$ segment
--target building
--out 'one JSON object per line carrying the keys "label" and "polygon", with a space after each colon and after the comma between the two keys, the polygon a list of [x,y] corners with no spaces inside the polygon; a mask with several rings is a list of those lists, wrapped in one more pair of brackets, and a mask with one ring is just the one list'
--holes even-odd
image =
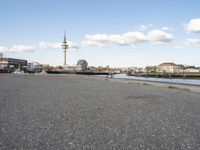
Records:
{"label": "building", "polygon": [[132,70],[133,67],[129,68],[123,67],[125,68],[119,68],[119,69],[121,73],[125,73],[130,70]]}
{"label": "building", "polygon": [[76,66],[75,66],[65,65],[67,66],[63,66],[63,70],[67,71],[72,72],[76,71]]}
{"label": "building", "polygon": [[143,73],[144,72],[144,68],[138,67],[130,67],[130,69],[129,67],[127,71],[131,71],[133,73]]}
{"label": "building", "polygon": [[93,66],[89,66],[88,69],[88,71],[93,72],[97,72],[97,68]]}
{"label": "building", "polygon": [[200,72],[199,68],[197,68],[194,66],[186,66],[184,70],[184,72],[189,72],[196,73]]}
{"label": "building", "polygon": [[43,70],[43,65],[37,62],[29,62],[26,68],[26,71],[30,73],[36,73],[44,71]]}
{"label": "building", "polygon": [[81,59],[81,60],[78,61],[76,66],[76,70],[79,71],[86,71],[87,69],[88,64],[86,60]]}
{"label": "building", "polygon": [[1,57],[3,58],[0,57],[0,72],[12,72],[17,69],[24,70],[24,67],[27,66],[27,60],[18,59],[12,58],[5,58]]}
{"label": "building", "polygon": [[157,66],[148,66],[145,68],[145,72],[149,73],[153,73],[157,72]]}
{"label": "building", "polygon": [[185,66],[181,64],[178,64],[177,67],[177,72],[182,73],[180,72],[184,72]]}
{"label": "building", "polygon": [[3,58],[3,53],[0,53],[0,58]]}
{"label": "building", "polygon": [[163,63],[159,65],[158,64],[157,71],[157,72],[161,72],[172,73],[178,72],[178,67],[175,63],[171,62],[165,62],[167,63]]}

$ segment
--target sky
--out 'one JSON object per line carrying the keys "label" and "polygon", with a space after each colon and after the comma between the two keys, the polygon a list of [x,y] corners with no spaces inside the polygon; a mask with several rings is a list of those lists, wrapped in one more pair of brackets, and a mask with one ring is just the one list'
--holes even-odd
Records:
{"label": "sky", "polygon": [[85,59],[90,66],[98,66],[125,67],[131,67],[135,66],[140,67],[156,65],[165,62],[173,62],[179,64],[200,66],[200,13],[199,8],[200,4],[199,0],[106,0],[2,0],[0,3],[0,53],[3,53],[5,57],[9,57],[23,59],[30,61],[35,61],[44,64],[49,64],[54,66],[63,65],[64,53],[60,46],[63,39],[64,30],[66,31],[69,48],[67,52],[67,65],[74,65],[80,59]]}

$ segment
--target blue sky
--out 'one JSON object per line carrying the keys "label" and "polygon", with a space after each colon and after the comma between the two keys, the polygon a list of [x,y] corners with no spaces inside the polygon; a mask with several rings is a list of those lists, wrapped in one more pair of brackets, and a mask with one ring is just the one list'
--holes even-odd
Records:
{"label": "blue sky", "polygon": [[60,44],[63,40],[63,32],[66,30],[70,48],[67,54],[67,63],[71,65],[76,63],[80,59],[86,59],[90,65],[99,66],[107,66],[119,67],[157,65],[163,62],[174,62],[180,64],[184,64],[200,66],[200,14],[199,10],[200,0],[170,0],[166,1],[160,0],[97,0],[15,0],[6,0],[0,2],[0,51],[4,53],[4,56],[25,59],[32,61],[37,61],[44,64],[59,65],[63,65],[63,51],[60,47]]}

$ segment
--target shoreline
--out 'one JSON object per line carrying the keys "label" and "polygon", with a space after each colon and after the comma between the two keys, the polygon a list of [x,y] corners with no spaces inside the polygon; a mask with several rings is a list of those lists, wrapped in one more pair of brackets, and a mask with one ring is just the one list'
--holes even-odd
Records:
{"label": "shoreline", "polygon": [[[118,79],[124,80],[131,81],[129,80],[139,81],[150,82],[163,83],[175,85],[184,85],[191,86],[200,87],[200,85],[196,84],[184,83],[173,82],[163,81],[149,80],[139,79],[130,79],[126,78],[128,79],[124,78],[115,78]],[[195,80],[193,79],[188,79],[191,80]]]}
{"label": "shoreline", "polygon": [[135,84],[137,84],[147,86],[152,86],[164,88],[172,89],[176,90],[187,91],[191,92],[200,93],[200,86],[198,85],[194,85],[179,83],[170,83],[166,82],[154,81],[138,80],[131,79],[109,78],[104,78],[95,76],[94,78],[93,76],[93,78],[105,80],[116,82],[120,82],[130,84],[130,83]]}

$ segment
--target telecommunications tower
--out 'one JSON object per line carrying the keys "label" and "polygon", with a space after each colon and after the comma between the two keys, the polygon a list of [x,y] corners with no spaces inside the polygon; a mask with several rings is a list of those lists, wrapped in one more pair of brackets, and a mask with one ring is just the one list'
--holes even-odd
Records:
{"label": "telecommunications tower", "polygon": [[66,53],[69,46],[66,40],[66,32],[64,32],[64,40],[62,44],[62,48],[64,51],[64,66],[66,66]]}

